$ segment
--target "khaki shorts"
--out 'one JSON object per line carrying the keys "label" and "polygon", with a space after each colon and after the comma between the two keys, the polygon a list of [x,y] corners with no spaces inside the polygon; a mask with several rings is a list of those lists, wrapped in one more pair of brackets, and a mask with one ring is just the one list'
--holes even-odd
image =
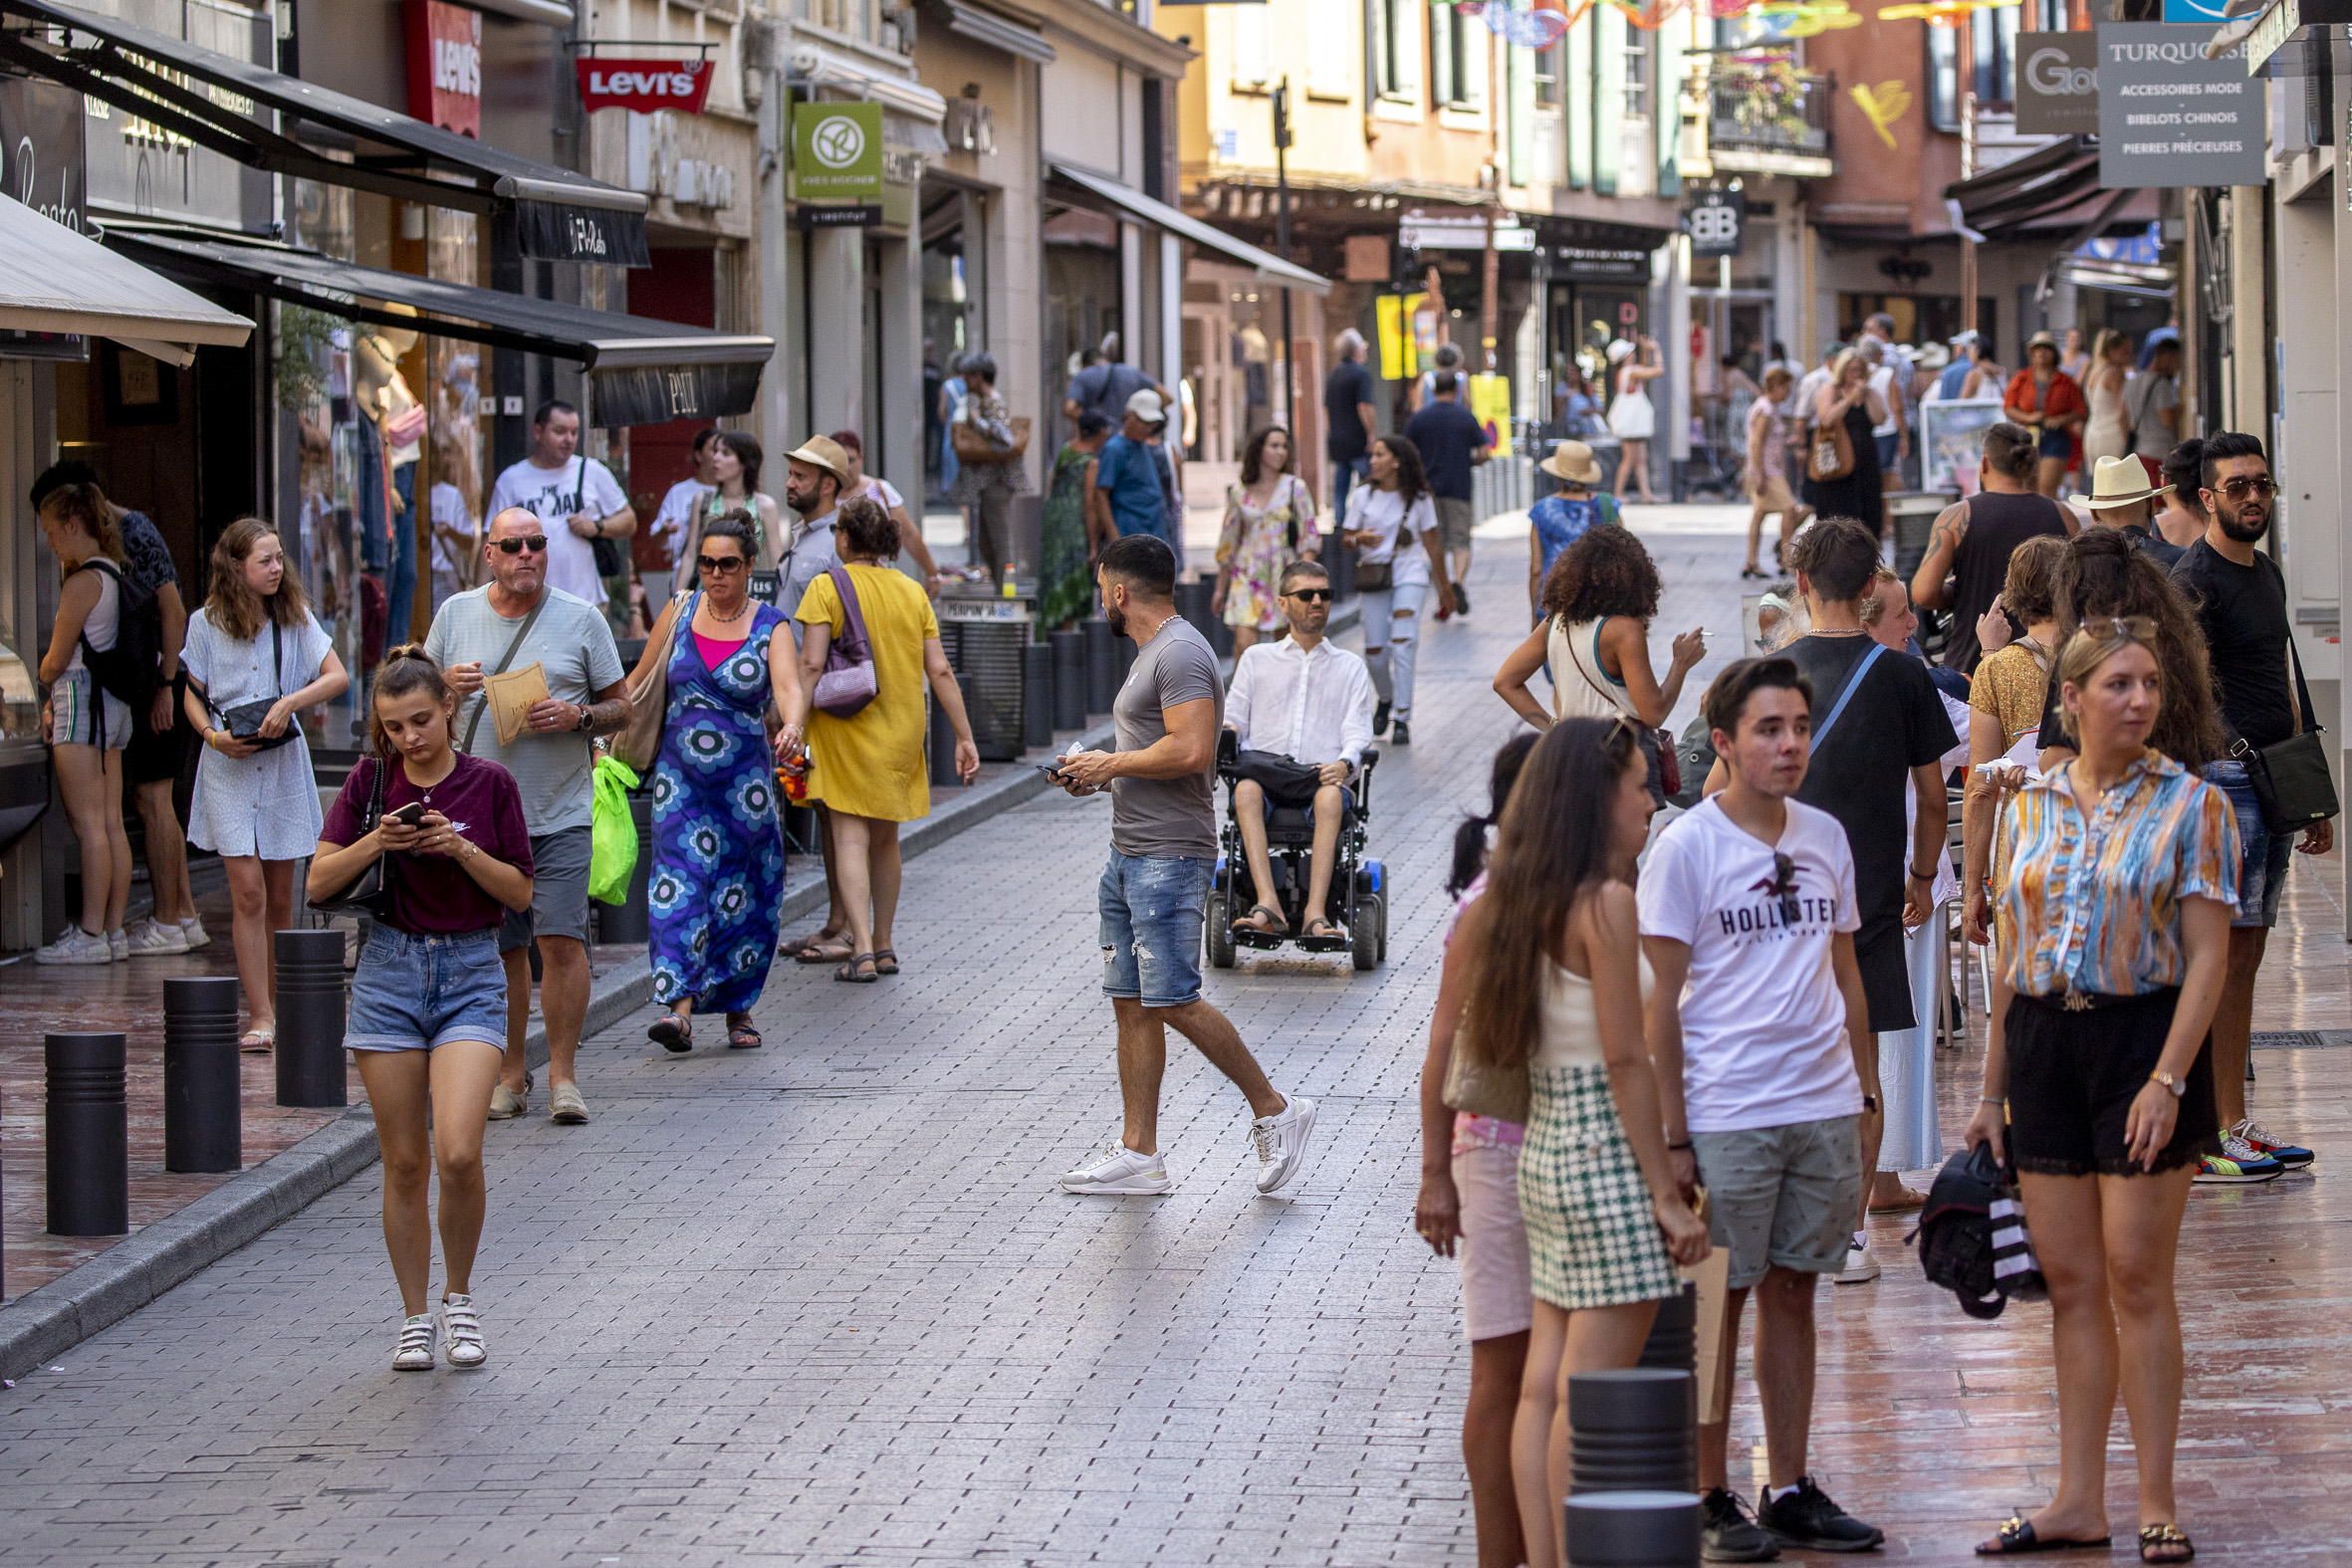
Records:
{"label": "khaki shorts", "polygon": [[1840,1271],[1859,1216],[1863,1178],[1857,1115],[1767,1128],[1691,1134],[1700,1180],[1708,1194],[1711,1239],[1730,1254],[1728,1286],[1736,1290],[1761,1282],[1770,1265],[1811,1273]]}
{"label": "khaki shorts", "polygon": [[1752,483],[1750,490],[1752,501],[1760,504],[1767,511],[1786,513],[1793,510],[1795,503],[1785,479],[1775,474],[1766,474],[1760,484]]}
{"label": "khaki shorts", "polygon": [[1443,550],[1450,554],[1471,552],[1474,523],[1474,503],[1468,500],[1433,497],[1437,525],[1437,533]]}

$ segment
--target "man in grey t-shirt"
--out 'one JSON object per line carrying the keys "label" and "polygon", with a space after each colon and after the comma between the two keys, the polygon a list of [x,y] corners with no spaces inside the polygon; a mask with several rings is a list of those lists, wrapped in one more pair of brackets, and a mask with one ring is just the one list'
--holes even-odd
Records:
{"label": "man in grey t-shirt", "polygon": [[[453,595],[437,611],[424,645],[459,698],[453,737],[458,749],[504,766],[518,782],[534,859],[533,905],[528,913],[509,915],[499,941],[508,979],[509,1034],[504,1072],[488,1113],[494,1120],[520,1116],[527,1107],[526,1046],[531,984],[527,950],[536,941],[542,964],[541,998],[550,1043],[550,1110],[555,1122],[582,1123],[588,1117],[576,1081],[575,1062],[588,998],[588,895],[592,813],[592,738],[625,729],[628,713],[623,670],[606,617],[597,607],[546,583],[547,534],[539,517],[514,507],[492,518],[483,551],[490,580],[482,587]],[[502,746],[482,688],[503,663],[508,674],[539,664],[550,696],[529,708],[522,734]]]}
{"label": "man in grey t-shirt", "polygon": [[[2157,464],[2182,440],[2178,430],[2180,397],[2178,381],[2182,350],[2177,340],[2169,339],[2159,344],[2147,370],[2140,371],[2127,385],[2123,398],[2125,414],[2133,429],[2133,453]],[[2161,483],[2160,473],[2151,482]]]}
{"label": "man in grey t-shirt", "polygon": [[1201,635],[1177,615],[1172,601],[1177,560],[1167,542],[1134,534],[1103,548],[1096,572],[1111,632],[1132,636],[1140,651],[1112,706],[1116,750],[1073,753],[1054,776],[1070,794],[1112,793],[1112,850],[1098,887],[1104,992],[1113,1002],[1124,1118],[1123,1134],[1098,1160],[1059,1179],[1064,1192],[1101,1195],[1158,1195],[1173,1190],[1155,1134],[1168,1026],[1173,1025],[1241,1089],[1252,1106],[1259,1193],[1272,1194],[1294,1179],[1302,1162],[1316,1113],[1312,1100],[1277,1093],[1228,1019],[1201,996],[1202,923],[1217,850],[1213,775],[1223,689],[1215,655]]}

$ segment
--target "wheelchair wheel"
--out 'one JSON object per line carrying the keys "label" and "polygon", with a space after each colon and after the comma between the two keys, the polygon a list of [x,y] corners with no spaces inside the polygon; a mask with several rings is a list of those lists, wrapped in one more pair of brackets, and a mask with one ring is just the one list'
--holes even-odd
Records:
{"label": "wheelchair wheel", "polygon": [[1352,966],[1356,972],[1367,972],[1375,968],[1380,961],[1379,911],[1381,902],[1376,896],[1358,900],[1351,911],[1349,926],[1352,942]]}
{"label": "wheelchair wheel", "polygon": [[1215,969],[1230,970],[1235,965],[1236,946],[1231,933],[1233,909],[1233,894],[1229,876],[1219,875],[1208,899],[1205,932],[1209,961]]}
{"label": "wheelchair wheel", "polygon": [[1377,899],[1377,914],[1376,925],[1377,933],[1376,956],[1378,962],[1385,964],[1388,947],[1388,901],[1384,894]]}

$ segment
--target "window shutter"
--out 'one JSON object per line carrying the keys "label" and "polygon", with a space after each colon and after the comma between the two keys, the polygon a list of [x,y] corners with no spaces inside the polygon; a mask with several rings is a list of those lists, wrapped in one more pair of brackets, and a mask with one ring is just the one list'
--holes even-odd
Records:
{"label": "window shutter", "polygon": [[1663,196],[1678,196],[1681,192],[1678,159],[1682,114],[1681,92],[1684,69],[1685,35],[1679,17],[1655,33],[1652,97],[1657,155],[1657,193]]}
{"label": "window shutter", "polygon": [[1308,60],[1307,87],[1313,93],[1336,97],[1350,95],[1356,65],[1363,57],[1362,50],[1351,47],[1355,44],[1356,6],[1351,0],[1309,0],[1308,14],[1312,43]]}
{"label": "window shutter", "polygon": [[1613,6],[1596,6],[1592,14],[1596,29],[1593,69],[1594,161],[1593,188],[1601,194],[1615,194],[1622,157],[1622,130],[1624,115],[1624,42],[1627,23],[1624,14]]}
{"label": "window shutter", "polygon": [[1386,12],[1396,67],[1395,94],[1418,107],[1422,102],[1422,51],[1428,30],[1418,19],[1429,14],[1429,8],[1420,0],[1378,0]]}
{"label": "window shutter", "polygon": [[[1532,51],[1516,48],[1503,49],[1508,98],[1508,180],[1515,186],[1527,186],[1531,180],[1534,119],[1534,77],[1536,57]],[[1514,0],[1514,10],[1528,10],[1528,0]]]}
{"label": "window shutter", "polygon": [[1454,41],[1459,18],[1450,5],[1426,7],[1432,66],[1431,80],[1433,103],[1442,107],[1456,102],[1455,61]]}
{"label": "window shutter", "polygon": [[1562,54],[1562,73],[1558,88],[1566,149],[1567,180],[1571,189],[1590,189],[1593,177],[1593,69],[1594,39],[1598,24],[1597,16],[1589,13],[1565,35]]}
{"label": "window shutter", "polygon": [[1490,49],[1494,36],[1481,19],[1464,19],[1454,12],[1454,32],[1461,45],[1457,61],[1457,101],[1469,107],[1485,107],[1490,95]]}
{"label": "window shutter", "polygon": [[1264,86],[1269,79],[1267,13],[1270,8],[1265,3],[1227,7],[1233,39],[1233,80],[1236,85],[1250,87]]}

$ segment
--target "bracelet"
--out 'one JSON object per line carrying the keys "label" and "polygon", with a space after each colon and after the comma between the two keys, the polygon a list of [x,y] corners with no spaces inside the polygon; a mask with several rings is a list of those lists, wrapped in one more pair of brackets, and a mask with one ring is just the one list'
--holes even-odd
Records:
{"label": "bracelet", "polygon": [[1913,868],[1910,874],[1914,880],[1927,880],[1932,882],[1935,878],[1936,871],[1932,868],[1924,872]]}
{"label": "bracelet", "polygon": [[1980,1096],[1980,1104],[1990,1104],[2005,1106],[2006,1102],[2005,1097],[1999,1097],[1988,1095]]}
{"label": "bracelet", "polygon": [[1671,1142],[1667,1145],[1668,1152],[1678,1152],[1691,1151],[1694,1145],[1691,1141],[1687,1140],[1679,1143]]}

